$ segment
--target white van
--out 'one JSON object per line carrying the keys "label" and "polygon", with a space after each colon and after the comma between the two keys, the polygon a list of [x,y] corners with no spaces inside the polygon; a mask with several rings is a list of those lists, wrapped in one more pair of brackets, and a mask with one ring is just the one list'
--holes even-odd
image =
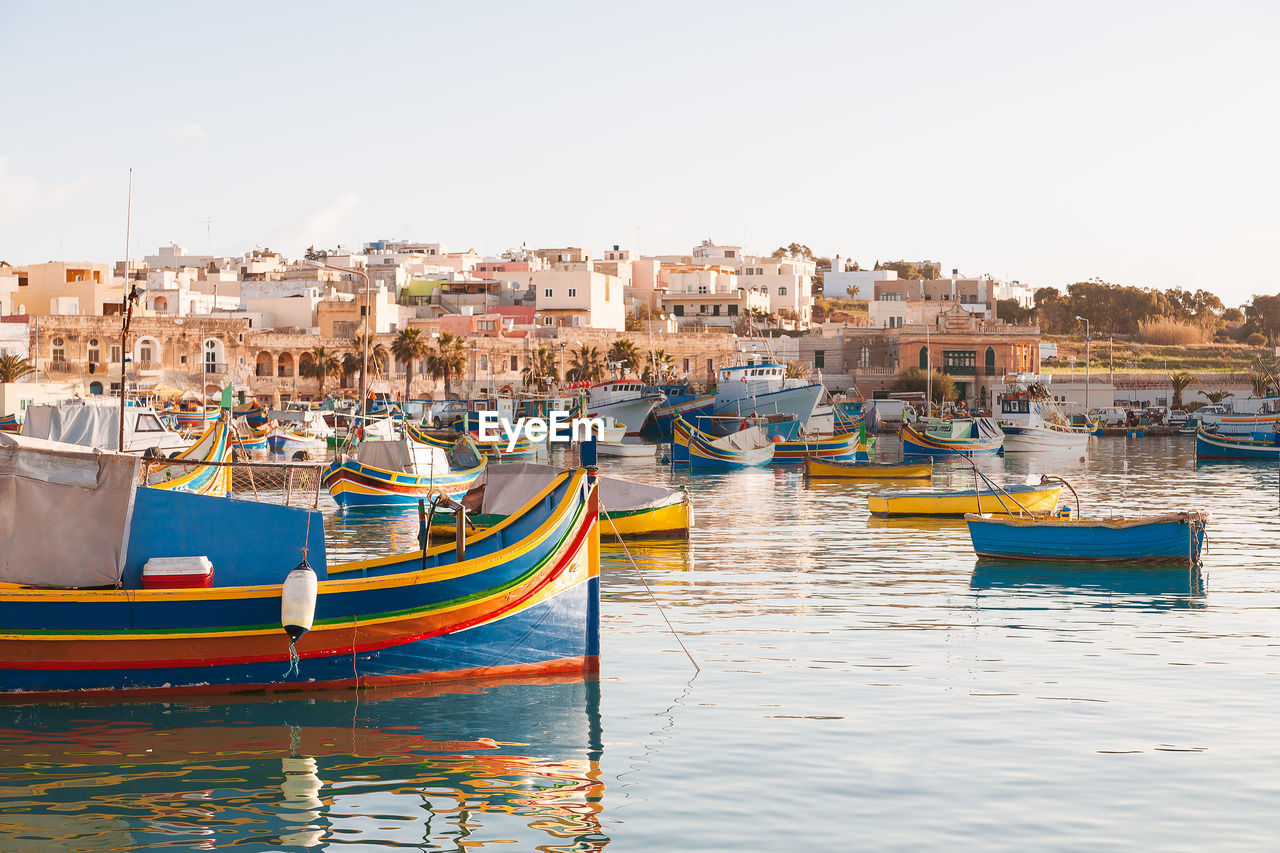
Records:
{"label": "white van", "polygon": [[1127,424],[1127,414],[1126,410],[1120,407],[1111,406],[1090,410],[1089,416],[1093,420],[1097,421],[1103,426],[1123,426]]}

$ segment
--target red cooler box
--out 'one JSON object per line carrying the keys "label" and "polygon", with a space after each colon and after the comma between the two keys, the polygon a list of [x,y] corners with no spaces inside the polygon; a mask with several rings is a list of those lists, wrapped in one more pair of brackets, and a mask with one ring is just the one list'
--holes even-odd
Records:
{"label": "red cooler box", "polygon": [[206,556],[193,556],[189,557],[160,557],[150,558],[144,565],[142,572],[143,589],[202,588],[212,587],[213,565]]}

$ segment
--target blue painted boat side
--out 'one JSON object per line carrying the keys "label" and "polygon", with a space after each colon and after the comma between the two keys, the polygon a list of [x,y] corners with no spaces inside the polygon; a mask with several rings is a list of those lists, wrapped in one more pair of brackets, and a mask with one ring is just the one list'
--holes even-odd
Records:
{"label": "blue painted boat side", "polygon": [[967,521],[974,549],[978,556],[1011,559],[1046,559],[1079,562],[1188,562],[1192,552],[1199,554],[1203,547],[1205,532],[1203,524],[1195,525],[1186,520],[1163,520],[1150,523],[1111,527],[1067,522],[1053,523],[1004,524],[971,517]]}
{"label": "blue painted boat side", "polygon": [[1199,429],[1196,434],[1196,460],[1264,460],[1273,461],[1280,460],[1280,445],[1276,444],[1273,438],[1270,442],[1240,437],[1228,437],[1206,433]]}

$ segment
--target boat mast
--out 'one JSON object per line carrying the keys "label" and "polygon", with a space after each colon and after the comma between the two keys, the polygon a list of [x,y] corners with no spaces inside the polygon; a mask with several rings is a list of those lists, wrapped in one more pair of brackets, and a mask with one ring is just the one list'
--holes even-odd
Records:
{"label": "boat mast", "polygon": [[130,281],[130,257],[132,176],[132,167],[129,172],[126,221],[126,244],[124,278],[122,289],[122,301],[121,305],[122,323],[120,354],[120,401],[117,452],[125,453],[124,440],[124,424],[127,392],[126,388],[127,338],[130,324],[134,294]]}

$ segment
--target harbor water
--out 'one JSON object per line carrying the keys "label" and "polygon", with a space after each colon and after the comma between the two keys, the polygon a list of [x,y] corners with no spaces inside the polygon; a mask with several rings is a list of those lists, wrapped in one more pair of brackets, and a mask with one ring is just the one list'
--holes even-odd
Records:
{"label": "harbor water", "polygon": [[[1084,516],[1131,515],[1202,507],[1212,513],[1203,568],[1131,568],[978,563],[962,521],[869,518],[866,497],[879,488],[923,488],[911,483],[805,482],[799,469],[778,467],[694,476],[651,460],[600,460],[604,474],[688,486],[697,518],[689,543],[617,545],[605,521],[600,680],[560,678],[296,696],[123,703],[0,705],[0,851],[251,850],[777,850],[1255,850],[1273,847],[1280,828],[1280,743],[1273,710],[1280,693],[1280,487],[1275,466],[1195,462],[1192,438],[1091,438],[1086,460],[1047,455],[980,458],[976,465],[999,483],[1022,483],[1043,473],[1063,476],[1077,488]],[[331,559],[416,548],[416,512],[340,511],[325,501]],[[971,488],[975,477],[966,462],[938,462],[934,487]],[[877,447],[881,459],[897,456],[891,436]]]}

